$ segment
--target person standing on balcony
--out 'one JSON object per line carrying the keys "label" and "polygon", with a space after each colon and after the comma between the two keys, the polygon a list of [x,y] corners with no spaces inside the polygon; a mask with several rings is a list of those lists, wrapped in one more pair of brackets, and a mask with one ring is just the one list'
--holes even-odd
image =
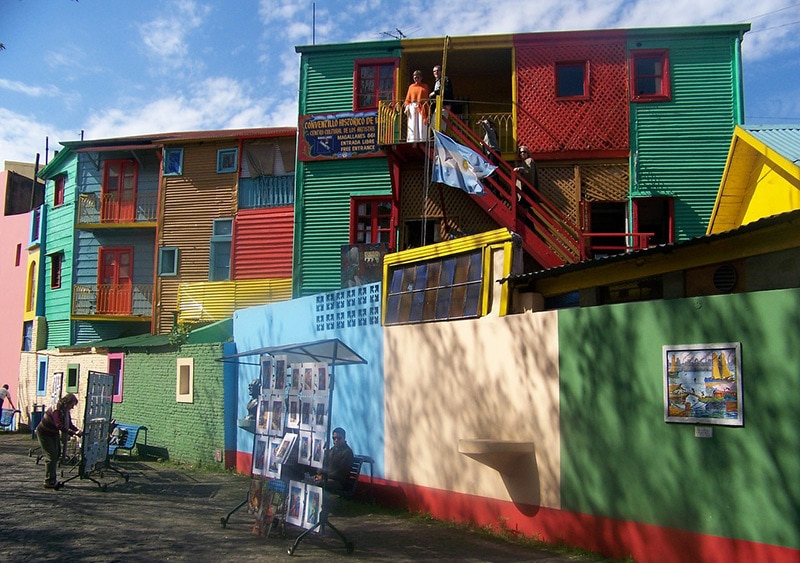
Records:
{"label": "person standing on balcony", "polygon": [[430,90],[427,84],[423,82],[422,72],[419,70],[415,70],[412,76],[414,81],[409,86],[405,100],[403,105],[407,120],[407,135],[406,140],[409,142],[416,142],[427,140],[429,116],[429,107],[428,98]]}
{"label": "person standing on balcony", "polygon": [[444,120],[447,113],[451,108],[451,104],[454,98],[453,88],[449,76],[445,76],[443,81],[440,73],[442,70],[440,65],[433,66],[433,73],[435,80],[433,91],[429,95],[431,102],[431,115],[435,115],[437,98],[441,93],[442,97],[442,119],[441,130],[446,131],[446,124]]}
{"label": "person standing on balcony", "polygon": [[[518,150],[519,165],[513,169],[520,176],[525,179],[530,186],[534,188],[534,192],[530,194],[531,198],[535,201],[539,201],[538,192],[539,188],[538,181],[538,171],[535,162],[532,158],[529,150],[527,146],[521,145]],[[516,183],[517,191],[517,201],[522,203],[527,208],[529,202],[522,200],[521,194],[525,189],[521,181],[517,179]]]}

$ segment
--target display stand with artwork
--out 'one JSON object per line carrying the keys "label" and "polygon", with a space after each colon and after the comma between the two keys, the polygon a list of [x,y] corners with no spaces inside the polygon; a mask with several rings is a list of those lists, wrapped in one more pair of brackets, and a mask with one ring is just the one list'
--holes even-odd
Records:
{"label": "display stand with artwork", "polygon": [[77,474],[56,484],[56,489],[60,489],[68,482],[77,478],[90,480],[98,485],[104,492],[108,486],[92,477],[96,474],[102,478],[104,470],[111,470],[122,476],[127,483],[129,475],[110,463],[107,457],[109,433],[112,406],[113,384],[114,377],[110,374],[90,371],[88,377],[82,440],[80,450],[80,458],[77,465],[78,470]]}
{"label": "display stand with artwork", "polygon": [[[256,515],[255,532],[267,536],[276,526],[284,536],[286,523],[316,532],[320,531],[319,519],[323,511],[324,496],[322,488],[310,482],[311,474],[322,468],[327,437],[330,433],[330,421],[334,384],[334,366],[367,362],[338,339],[301,344],[261,349],[233,355],[224,359],[238,358],[259,354],[261,370],[261,385],[254,431],[253,456],[250,488],[247,499],[221,519],[223,527],[234,512],[246,504],[250,512]],[[345,540],[348,552],[352,552],[353,543]]]}

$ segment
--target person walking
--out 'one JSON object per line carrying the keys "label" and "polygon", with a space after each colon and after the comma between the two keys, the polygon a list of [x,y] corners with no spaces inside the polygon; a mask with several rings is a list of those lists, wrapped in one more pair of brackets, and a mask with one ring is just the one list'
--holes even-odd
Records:
{"label": "person walking", "polygon": [[9,388],[9,384],[4,384],[0,390],[0,410],[2,410],[3,406],[5,400],[7,400],[11,407],[11,409],[16,409],[10,395]]}

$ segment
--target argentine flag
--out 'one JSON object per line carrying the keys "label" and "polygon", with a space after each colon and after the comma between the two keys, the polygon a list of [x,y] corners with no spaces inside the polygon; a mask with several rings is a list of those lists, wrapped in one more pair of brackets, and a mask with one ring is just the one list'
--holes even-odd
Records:
{"label": "argentine flag", "polygon": [[446,135],[434,129],[434,148],[435,154],[432,181],[443,183],[452,187],[458,188],[470,194],[483,195],[484,189],[479,180],[488,176],[498,168],[488,162],[481,154],[465,146],[458,144]]}

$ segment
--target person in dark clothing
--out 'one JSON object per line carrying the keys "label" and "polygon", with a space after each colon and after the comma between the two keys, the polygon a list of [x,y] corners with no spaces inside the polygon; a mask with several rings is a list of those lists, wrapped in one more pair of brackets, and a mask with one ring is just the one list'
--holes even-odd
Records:
{"label": "person in dark clothing", "polygon": [[57,467],[61,454],[61,434],[63,433],[69,436],[83,436],[82,432],[72,424],[69,411],[78,404],[78,399],[73,393],[69,393],[57,401],[56,406],[47,410],[36,428],[37,437],[45,457],[45,475],[44,488],[56,488],[57,478]]}
{"label": "person in dark clothing", "polygon": [[346,432],[342,427],[336,427],[332,433],[333,447],[326,450],[324,457],[322,470],[317,475],[315,481],[329,491],[335,491],[342,490],[348,479],[353,464],[354,456],[353,451],[346,442]]}
{"label": "person in dark clothing", "polygon": [[442,98],[442,122],[441,131],[446,130],[446,124],[444,120],[451,109],[454,98],[453,88],[449,76],[445,76],[443,81],[441,75],[442,69],[440,65],[433,66],[433,73],[435,81],[433,90],[428,94],[431,101],[431,117],[435,116],[436,110],[437,97],[441,94]]}
{"label": "person in dark clothing", "polygon": [[[535,192],[529,193],[529,197],[537,202],[541,201],[538,195],[539,186],[538,177],[538,171],[535,162],[531,156],[528,147],[523,145],[519,147],[518,151],[519,159],[519,165],[513,169],[533,187]],[[528,202],[522,199],[521,193],[528,190],[523,187],[523,183],[518,179],[515,186],[518,188],[517,199],[524,207],[528,207]]]}

